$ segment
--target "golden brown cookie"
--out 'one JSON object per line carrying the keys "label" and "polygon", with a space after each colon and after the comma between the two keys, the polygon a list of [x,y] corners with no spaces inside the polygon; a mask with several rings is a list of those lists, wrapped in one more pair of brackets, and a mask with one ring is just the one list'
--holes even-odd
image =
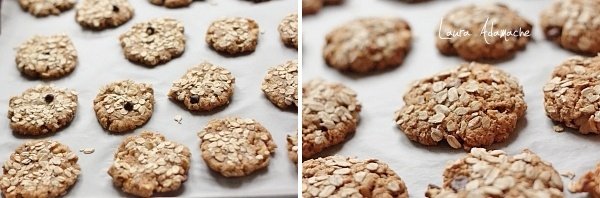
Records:
{"label": "golden brown cookie", "polygon": [[578,180],[573,183],[569,186],[569,191],[573,193],[576,193],[587,192],[589,197],[595,198],[600,197],[600,164],[599,164],[592,170],[586,173]]}
{"label": "golden brown cookie", "polygon": [[103,87],[94,100],[94,108],[98,121],[104,129],[113,132],[120,133],[133,130],[146,123],[152,117],[154,102],[154,91],[150,84],[143,83],[139,83],[129,80],[124,80],[111,83]]}
{"label": "golden brown cookie", "polygon": [[256,21],[248,18],[236,17],[230,17],[213,21],[207,31],[205,40],[214,50],[231,55],[238,55],[253,52],[257,46],[258,40],[259,27]]}
{"label": "golden brown cookie", "polygon": [[287,46],[289,47],[298,48],[298,15],[294,13],[286,16],[281,22],[278,27],[278,33],[279,31],[281,41]]}
{"label": "golden brown cookie", "polygon": [[288,155],[289,159],[295,163],[297,163],[298,159],[298,138],[297,133],[292,134],[294,135],[288,135],[286,136],[287,144]]}
{"label": "golden brown cookie", "polygon": [[78,58],[77,52],[70,38],[65,34],[57,34],[59,35],[43,36],[34,36],[19,46],[17,52],[15,61],[20,72],[28,77],[46,79],[60,78],[69,74],[74,70],[78,62],[77,58]]}
{"label": "golden brown cookie", "polygon": [[303,16],[310,15],[318,13],[323,6],[323,0],[302,0],[302,12]]}
{"label": "golden brown cookie", "polygon": [[58,15],[63,12],[69,10],[75,6],[76,0],[19,0],[19,4],[23,10],[27,11],[31,14],[37,17],[45,17],[51,15]]}
{"label": "golden brown cookie", "polygon": [[264,77],[261,88],[269,100],[274,104],[280,108],[285,109],[292,107],[296,107],[298,102],[298,66],[296,60],[291,60],[275,67],[270,68],[266,76]]}
{"label": "golden brown cookie", "polygon": [[124,52],[125,56],[128,60],[148,66],[154,66],[166,63],[175,58],[179,57],[184,53],[186,41],[183,24],[178,20],[170,18],[156,18],[144,22],[138,23],[133,26],[126,32],[120,35],[119,40]]}
{"label": "golden brown cookie", "polygon": [[209,111],[222,106],[228,104],[233,94],[235,79],[231,72],[225,68],[206,62],[204,62],[188,70],[186,74],[180,79],[175,81],[169,91],[168,95],[170,99],[183,103],[188,110],[195,111],[203,110],[204,111]]}
{"label": "golden brown cookie", "polygon": [[558,44],[562,47],[566,49],[591,55],[594,55],[600,52],[600,38],[596,35],[600,35],[600,2],[596,0],[557,0],[550,6],[541,12],[540,22],[546,38]]}
{"label": "golden brown cookie", "polygon": [[190,5],[193,1],[194,0],[149,0],[150,3],[157,5],[164,6],[168,8],[173,8],[186,7]]}
{"label": "golden brown cookie", "polygon": [[81,2],[77,5],[76,10],[76,20],[82,27],[95,30],[102,30],[108,28],[117,27],[125,23],[131,19],[134,14],[134,10],[132,5],[126,0],[81,0]]}

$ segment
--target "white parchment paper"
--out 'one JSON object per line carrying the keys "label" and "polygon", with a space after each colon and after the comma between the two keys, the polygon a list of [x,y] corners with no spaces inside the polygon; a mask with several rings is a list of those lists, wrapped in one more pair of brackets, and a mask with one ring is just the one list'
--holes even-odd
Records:
{"label": "white parchment paper", "polygon": [[[303,82],[318,77],[331,81],[341,82],[356,91],[363,106],[360,123],[354,136],[349,138],[346,143],[329,150],[325,154],[338,154],[363,158],[378,158],[391,165],[406,183],[411,197],[423,197],[428,184],[441,184],[444,167],[448,161],[453,161],[465,155],[465,151],[452,149],[446,144],[435,147],[426,147],[412,142],[394,125],[393,115],[403,104],[402,97],[413,81],[453,68],[464,61],[456,56],[447,57],[440,54],[435,46],[435,39],[440,20],[446,13],[457,6],[475,3],[503,2],[534,24],[533,39],[527,46],[526,50],[520,52],[512,59],[496,63],[497,67],[518,78],[524,87],[525,97],[528,107],[525,118],[519,121],[516,131],[506,143],[495,144],[492,148],[505,150],[511,154],[515,154],[526,148],[536,152],[545,160],[552,163],[559,172],[572,171],[577,175],[576,179],[600,162],[600,155],[598,155],[600,137],[580,135],[570,130],[560,133],[553,132],[553,124],[544,113],[542,87],[549,78],[554,67],[573,54],[544,39],[539,23],[539,13],[553,1],[537,0],[518,1],[437,0],[414,4],[409,4],[394,0],[349,0],[345,5],[324,7],[317,15],[303,17]],[[365,76],[347,75],[328,67],[323,60],[322,53],[325,35],[339,25],[356,18],[370,16],[385,16],[402,17],[410,23],[414,37],[412,49],[401,66],[393,70]],[[566,197],[581,197],[585,196],[571,194],[565,189]],[[563,177],[565,188],[571,181]]]}
{"label": "white parchment paper", "polygon": [[[35,34],[47,34],[66,33],[71,37],[79,54],[79,64],[73,73],[64,78],[47,82],[62,87],[72,88],[79,92],[79,105],[76,117],[69,127],[48,137],[66,144],[77,153],[82,170],[79,180],[69,192],[68,197],[104,197],[129,196],[113,186],[110,176],[106,173],[113,159],[113,155],[121,141],[128,135],[140,133],[144,129],[160,132],[169,139],[185,144],[192,152],[192,162],[188,180],[178,192],[159,195],[166,196],[199,197],[233,197],[270,196],[274,197],[293,196],[297,195],[297,167],[288,159],[285,135],[296,132],[297,126],[296,111],[282,111],[269,102],[260,89],[261,82],[269,67],[297,58],[297,50],[284,47],[279,38],[277,26],[286,15],[297,11],[297,1],[277,0],[261,3],[238,0],[215,0],[195,1],[189,8],[171,9],[152,5],[145,0],[130,0],[136,11],[133,19],[120,27],[97,32],[82,29],[75,21],[74,9],[60,15],[43,18],[36,18],[21,10],[16,0],[4,0],[1,11],[0,60],[0,116],[0,159],[3,163],[17,146],[28,140],[28,137],[18,137],[11,132],[6,116],[9,98],[44,81],[25,79],[17,70],[14,59],[16,52],[15,48]],[[268,168],[246,177],[238,178],[226,178],[210,170],[201,158],[199,148],[199,140],[196,133],[202,129],[210,119],[221,118],[228,116],[238,116],[256,119],[270,131],[278,147]],[[153,84],[156,102],[153,116],[146,125],[131,134],[115,135],[105,132],[97,122],[91,103],[101,87],[111,81],[129,79]],[[187,41],[185,53],[180,57],[166,64],[151,68],[134,64],[125,59],[117,37],[135,23],[162,16],[169,16],[184,22]],[[188,68],[205,60],[225,67],[231,71],[236,78],[233,100],[226,108],[214,112],[193,114],[168,99],[166,95],[173,81],[181,77]],[[254,18],[260,26],[261,33],[256,51],[249,55],[234,57],[225,57],[210,49],[204,40],[206,30],[213,20],[228,16],[240,16]],[[79,148],[95,148],[95,153],[87,155],[78,152]],[[173,120],[176,115],[182,115],[182,124],[178,124]]]}

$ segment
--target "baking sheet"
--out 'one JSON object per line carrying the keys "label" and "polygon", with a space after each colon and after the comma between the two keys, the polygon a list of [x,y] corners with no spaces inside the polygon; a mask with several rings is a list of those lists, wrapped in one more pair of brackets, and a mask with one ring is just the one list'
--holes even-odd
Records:
{"label": "baking sheet", "polygon": [[[297,195],[297,167],[288,159],[286,147],[286,134],[295,132],[297,128],[296,111],[282,111],[269,102],[259,88],[268,68],[297,57],[297,50],[284,47],[279,38],[277,26],[287,13],[297,12],[297,2],[278,0],[260,3],[238,0],[215,0],[195,1],[189,8],[173,9],[152,5],[145,0],[129,0],[136,10],[133,19],[120,27],[98,32],[84,30],[75,21],[75,9],[59,15],[42,18],[36,18],[20,9],[16,0],[2,1],[2,32],[0,39],[0,116],[0,161],[6,161],[13,150],[28,139],[12,135],[6,116],[9,98],[43,81],[29,80],[20,75],[14,61],[17,46],[35,34],[67,33],[73,41],[79,56],[79,64],[73,73],[64,78],[47,82],[62,87],[72,88],[79,92],[79,105],[76,117],[69,127],[49,137],[66,144],[77,153],[82,170],[79,180],[69,192],[68,197],[104,197],[129,196],[113,186],[110,176],[106,172],[111,164],[115,150],[127,135],[138,134],[145,129],[160,132],[171,140],[185,144],[192,152],[192,162],[188,180],[179,191],[161,196],[206,197],[293,196]],[[243,178],[226,178],[208,169],[200,155],[197,133],[212,119],[227,116],[238,116],[256,119],[270,131],[278,147],[267,169]],[[91,103],[101,87],[111,81],[129,79],[153,84],[156,102],[153,116],[146,125],[132,133],[115,135],[105,132],[97,122]],[[151,69],[127,61],[124,57],[117,37],[136,23],[163,16],[171,16],[184,22],[187,40],[185,53],[180,57],[166,64]],[[236,78],[233,100],[226,108],[214,112],[193,114],[168,99],[166,95],[173,81],[179,78],[192,66],[205,60],[223,66],[230,70]],[[235,57],[225,57],[210,49],[204,40],[205,33],[211,21],[224,16],[240,16],[254,18],[260,26],[261,33],[256,51],[250,55]],[[95,153],[88,155],[78,152],[79,148],[95,148]],[[176,115],[182,115],[182,124],[178,124],[173,120]]]}
{"label": "baking sheet", "polygon": [[[507,142],[495,144],[491,148],[504,150],[513,155],[528,147],[552,164],[561,173],[572,170],[576,175],[576,179],[600,162],[600,155],[598,155],[600,137],[592,135],[580,135],[568,129],[562,133],[553,132],[553,124],[544,113],[542,87],[549,78],[554,67],[573,54],[544,39],[539,23],[539,15],[541,10],[549,6],[552,1],[542,0],[479,1],[475,0],[436,0],[413,4],[403,3],[397,0],[348,0],[343,6],[327,6],[316,15],[303,17],[303,82],[318,77],[331,81],[341,82],[356,91],[363,105],[360,122],[355,135],[349,138],[346,143],[328,150],[325,154],[338,154],[363,158],[377,158],[387,162],[406,183],[411,197],[423,197],[429,183],[441,185],[444,167],[448,161],[453,161],[465,155],[464,151],[451,149],[447,144],[434,147],[426,147],[410,141],[394,124],[394,114],[403,104],[402,97],[413,81],[453,68],[464,61],[456,56],[447,57],[440,54],[435,46],[435,39],[440,20],[446,13],[457,6],[475,3],[503,2],[529,20],[534,26],[533,34],[534,40],[527,45],[527,49],[518,53],[513,59],[495,63],[499,68],[518,78],[524,89],[525,97],[528,107],[525,118],[519,121],[517,129]],[[327,66],[322,57],[322,48],[325,42],[325,35],[335,27],[353,19],[367,16],[385,16],[402,17],[410,23],[414,38],[413,46],[404,63],[399,67],[389,71],[363,76],[343,74]],[[571,194],[565,189],[566,197],[585,197],[585,194]],[[571,181],[563,177],[565,188]]]}

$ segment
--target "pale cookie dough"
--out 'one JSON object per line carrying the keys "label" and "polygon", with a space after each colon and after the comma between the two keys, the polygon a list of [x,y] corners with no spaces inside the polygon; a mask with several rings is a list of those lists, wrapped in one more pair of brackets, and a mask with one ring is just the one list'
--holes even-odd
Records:
{"label": "pale cookie dough", "polygon": [[139,135],[129,136],[121,143],[114,157],[114,161],[108,171],[108,173],[112,178],[114,184],[125,192],[142,197],[150,197],[155,193],[175,191],[179,189],[187,179],[191,161],[191,154],[189,149],[184,145],[174,142],[166,140],[164,136],[155,132],[144,131]]}
{"label": "pale cookie dough", "polygon": [[303,87],[302,120],[302,155],[303,159],[307,159],[327,148],[343,142],[347,136],[355,132],[359,119],[359,114],[361,110],[361,103],[356,99],[357,94],[349,88],[341,84],[335,83],[329,83],[319,79],[308,81]]}
{"label": "pale cookie dough", "polygon": [[435,145],[445,141],[453,148],[465,148],[489,146],[494,143],[505,141],[513,132],[517,125],[517,121],[524,116],[527,106],[524,100],[524,94],[521,86],[515,78],[491,65],[475,63],[461,65],[455,69],[432,76],[415,82],[403,97],[405,105],[395,113],[395,122],[410,140],[426,145]]}
{"label": "pale cookie dough", "polygon": [[193,1],[194,0],[149,0],[150,3],[157,5],[164,6],[168,8],[173,8],[186,7],[190,5]]}
{"label": "pale cookie dough", "polygon": [[111,83],[102,88],[94,100],[94,108],[98,121],[105,130],[118,133],[131,131],[146,123],[152,117],[154,102],[154,91],[150,84],[143,83],[139,83],[129,80],[124,80]]}
{"label": "pale cookie dough", "polygon": [[557,0],[549,7],[542,11],[540,22],[546,38],[558,44],[562,47],[569,50],[586,54],[594,55],[600,52],[600,37],[597,36],[600,34],[600,2],[596,0]]}
{"label": "pale cookie dough", "polygon": [[187,109],[193,111],[209,111],[222,106],[228,104],[233,94],[235,79],[231,72],[224,68],[207,62],[204,62],[188,70],[186,74],[180,79],[175,81],[169,91],[168,95],[170,99],[184,104]]}
{"label": "pale cookie dough", "polygon": [[[457,55],[466,60],[494,60],[505,59],[513,56],[518,51],[524,49],[526,45],[532,38],[532,25],[514,11],[501,3],[497,4],[470,5],[453,9],[443,18],[443,24],[439,25],[439,34],[436,34],[436,46],[441,53],[447,55]],[[492,22],[494,31],[501,31],[505,30],[513,32],[517,31],[517,36],[507,36],[503,37],[497,36],[486,36],[480,35],[485,25],[485,31],[491,32]],[[467,36],[462,34],[458,35],[446,35],[447,32],[458,32],[461,30],[469,31],[471,35]],[[529,36],[524,35],[529,31]]]}
{"label": "pale cookie dough", "polygon": [[23,10],[27,11],[31,14],[37,17],[45,17],[51,15],[58,15],[63,12],[69,10],[75,6],[76,0],[19,0],[19,4]]}
{"label": "pale cookie dough", "polygon": [[270,68],[266,76],[264,77],[261,88],[269,100],[278,107],[282,109],[288,109],[286,108],[296,107],[298,103],[298,67],[297,60],[291,60],[275,67]]}
{"label": "pale cookie dough", "polygon": [[75,184],[80,173],[80,167],[77,163],[78,159],[77,155],[70,150],[67,146],[52,140],[37,140],[33,141],[29,141],[21,145],[11,154],[9,159],[2,165],[3,174],[0,178],[0,189],[4,198],[50,198],[61,197],[65,195],[71,187]]}
{"label": "pale cookie dough", "polygon": [[396,67],[401,64],[411,47],[412,37],[410,27],[408,23],[402,19],[398,18],[361,18],[349,22],[335,29],[327,34],[325,46],[323,50],[323,56],[326,62],[329,66],[341,71],[348,71],[358,73],[367,73],[386,69]]}
{"label": "pale cookie dough", "polygon": [[56,88],[52,85],[39,85],[29,89],[18,96],[11,97],[9,101],[8,117],[10,120],[10,128],[16,133],[22,135],[41,135],[56,132],[60,129],[65,127],[71,123],[75,116],[78,104],[77,105],[78,98],[77,94],[74,90]]}
{"label": "pale cookie dough", "polygon": [[564,197],[563,192],[563,183],[560,176],[550,163],[542,161],[540,157],[528,150],[524,150],[522,153],[512,156],[507,155],[504,151],[498,150],[493,150],[487,151],[482,148],[473,148],[468,155],[447,166],[443,175],[443,183],[441,187],[430,184],[426,192],[425,196],[431,198],[439,198],[496,197],[535,197],[560,198]]}
{"label": "pale cookie dough", "polygon": [[339,156],[335,155],[322,158],[308,160],[302,163],[302,197],[306,198],[319,197],[363,197],[408,198],[408,194],[407,189],[402,179],[386,164],[376,159],[361,160],[354,158]]}
{"label": "pale cookie dough", "polygon": [[34,36],[19,46],[15,60],[19,71],[26,76],[34,78],[48,79],[59,78],[69,74],[76,68],[78,55],[76,50],[70,38],[64,34],[57,34],[59,35],[43,36]]}
{"label": "pale cookie dough", "polygon": [[297,163],[298,159],[298,138],[297,133],[292,134],[294,135],[288,135],[286,136],[287,144],[288,156],[291,161],[295,163]]}
{"label": "pale cookie dough", "polygon": [[253,20],[248,18],[234,17],[230,17],[217,20],[211,23],[211,24],[207,31],[205,40],[214,50],[231,55],[236,55],[249,53],[254,51],[258,43],[259,27],[257,23]]}
{"label": "pale cookie dough", "polygon": [[281,41],[287,46],[290,47],[298,48],[298,15],[294,13],[286,16],[281,22],[278,27],[278,33],[279,31]]}
{"label": "pale cookie dough", "polygon": [[128,60],[148,66],[154,66],[168,62],[171,60],[180,56],[184,53],[186,41],[183,24],[178,20],[170,18],[158,18],[135,24],[126,32],[120,35],[119,40],[124,52],[125,56]]}
{"label": "pale cookie dough", "polygon": [[226,177],[239,177],[248,175],[256,171],[267,167],[271,156],[275,151],[276,146],[273,141],[270,133],[259,123],[252,119],[245,119],[234,117],[211,120],[207,125],[198,135],[201,141],[200,146],[202,157],[207,165],[213,170]]}
{"label": "pale cookie dough", "polygon": [[125,23],[131,19],[134,14],[134,10],[132,5],[126,0],[81,0],[81,2],[77,5],[76,10],[76,20],[82,27],[95,30],[102,30],[108,28],[117,27]]}

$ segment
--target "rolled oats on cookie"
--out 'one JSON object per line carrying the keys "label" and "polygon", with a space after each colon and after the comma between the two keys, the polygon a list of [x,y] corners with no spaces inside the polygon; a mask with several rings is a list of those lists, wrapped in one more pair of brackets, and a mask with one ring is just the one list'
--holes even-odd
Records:
{"label": "rolled oats on cookie", "polygon": [[600,164],[599,164],[592,170],[591,170],[583,175],[580,179],[574,182],[569,186],[568,190],[573,193],[579,193],[586,192],[588,193],[588,197],[594,197],[592,198],[600,197]]}
{"label": "rolled oats on cookie", "polygon": [[205,40],[214,50],[231,55],[238,55],[253,52],[257,46],[259,33],[259,26],[253,19],[238,17],[230,17],[224,18],[212,22],[207,31]]}
{"label": "rolled oats on cookie", "polygon": [[188,110],[195,111],[203,110],[204,111],[209,111],[221,106],[228,104],[233,94],[235,78],[230,71],[222,67],[206,62],[204,62],[188,70],[186,74],[180,79],[175,81],[169,91],[168,95],[170,99],[183,103]]}
{"label": "rolled oats on cookie", "polygon": [[150,3],[157,5],[164,6],[168,8],[173,8],[186,7],[190,5],[193,1],[194,0],[149,0]]}
{"label": "rolled oats on cookie", "polygon": [[298,159],[298,138],[297,133],[292,134],[294,135],[288,135],[286,136],[287,144],[288,155],[289,159],[295,163],[297,163]]}
{"label": "rolled oats on cookie", "polygon": [[298,64],[296,60],[291,60],[275,67],[270,68],[266,76],[264,77],[261,88],[269,100],[278,107],[284,109],[297,106],[298,100]]}
{"label": "rolled oats on cookie", "polygon": [[180,56],[184,53],[186,43],[186,39],[184,33],[184,27],[181,21],[171,18],[157,18],[135,24],[126,32],[120,35],[119,40],[125,56],[130,61],[148,66],[154,66],[166,63]]}
{"label": "rolled oats on cookie", "polygon": [[59,35],[43,36],[34,36],[19,46],[15,60],[19,71],[26,76],[34,78],[48,79],[59,78],[70,74],[76,67],[78,60],[77,52],[70,38],[65,34],[57,34]]}
{"label": "rolled oats on cookie", "polygon": [[287,46],[290,47],[298,48],[298,15],[295,13],[286,16],[281,22],[278,27],[278,33],[279,31],[281,41]]}
{"label": "rolled oats on cookie", "polygon": [[540,22],[546,38],[558,44],[562,47],[569,50],[586,54],[594,55],[600,52],[600,39],[597,34],[600,34],[600,2],[596,0],[557,0],[550,6],[541,12]]}
{"label": "rolled oats on cookie", "polygon": [[69,10],[75,6],[76,0],[18,0],[19,4],[22,9],[37,17],[45,17],[51,15],[58,15],[65,11]]}
{"label": "rolled oats on cookie", "polygon": [[108,28],[117,27],[125,23],[131,19],[134,15],[134,11],[133,7],[128,0],[81,0],[81,2],[77,5],[76,10],[76,20],[82,27],[95,30],[102,30]]}
{"label": "rolled oats on cookie", "polygon": [[94,109],[98,121],[103,128],[111,132],[121,133],[133,130],[146,123],[152,116],[154,104],[154,91],[150,84],[143,83],[139,83],[129,80],[123,80],[110,83],[102,88],[94,100]]}

